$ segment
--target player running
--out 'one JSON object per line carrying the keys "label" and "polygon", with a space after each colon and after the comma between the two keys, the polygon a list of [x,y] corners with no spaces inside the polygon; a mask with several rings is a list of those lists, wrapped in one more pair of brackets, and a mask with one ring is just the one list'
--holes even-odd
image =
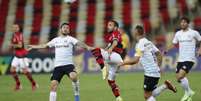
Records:
{"label": "player running", "polygon": [[[97,62],[100,66],[102,70],[103,74],[103,79],[108,79],[108,83],[110,86],[112,90],[113,94],[116,98],[116,101],[123,101],[120,95],[120,93],[119,88],[115,82],[116,73],[118,69],[117,67],[118,63],[123,61],[121,55],[123,53],[123,49],[121,35],[118,29],[119,26],[117,22],[113,20],[110,20],[107,25],[107,29],[109,36],[107,40],[107,42],[109,42],[107,47],[104,49],[96,48],[92,50],[92,53],[95,57]],[[104,61],[108,63],[109,67],[109,73],[107,67],[105,67]]]}
{"label": "player running", "polygon": [[146,100],[147,101],[156,101],[155,97],[157,97],[160,93],[166,89],[173,90],[171,91],[176,92],[176,88],[171,83],[169,80],[166,80],[161,86],[157,87],[158,82],[160,78],[160,68],[162,61],[162,56],[160,52],[152,42],[145,38],[144,30],[143,27],[138,25],[139,26],[136,26],[135,30],[132,36],[132,37],[137,39],[136,50],[135,57],[129,60],[123,62],[119,64],[119,66],[136,64],[140,61],[144,69],[145,74],[144,75],[144,97]]}
{"label": "player running", "polygon": [[186,77],[189,72],[193,66],[196,59],[195,55],[196,47],[196,41],[199,42],[199,49],[197,53],[197,55],[201,55],[201,46],[200,41],[201,43],[201,38],[200,34],[196,31],[192,29],[189,28],[189,26],[190,20],[188,18],[184,17],[182,17],[180,23],[181,30],[177,31],[175,35],[173,40],[173,44],[179,44],[179,56],[177,65],[176,70],[176,76],[177,80],[181,85],[183,89],[185,92],[184,96],[182,97],[181,101],[190,101],[192,100],[192,96],[196,93],[190,88],[189,83],[187,77]]}
{"label": "player running", "polygon": [[75,100],[76,101],[80,101],[79,92],[79,82],[78,77],[73,61],[73,51],[74,47],[78,46],[82,46],[83,48],[88,49],[88,46],[87,46],[76,39],[68,35],[70,32],[70,27],[68,23],[63,23],[60,27],[60,31],[59,36],[53,39],[49,42],[47,44],[37,45],[29,45],[30,49],[38,49],[50,47],[50,48],[53,47],[55,48],[55,67],[51,78],[50,93],[49,97],[49,101],[56,101],[56,95],[57,97],[56,91],[59,84],[63,76],[66,75],[72,80],[72,84],[74,92]]}
{"label": "player running", "polygon": [[35,90],[37,87],[38,86],[32,77],[32,76],[29,70],[28,65],[29,67],[29,62],[27,58],[26,59],[28,52],[24,47],[24,42],[23,35],[21,31],[21,28],[19,24],[13,24],[12,29],[13,27],[13,33],[14,33],[12,37],[12,43],[11,45],[14,49],[14,57],[12,61],[11,66],[10,72],[14,79],[16,83],[15,89],[13,90],[17,91],[21,89],[22,87],[18,76],[16,72],[16,69],[22,70],[23,74],[27,75],[26,76],[32,84],[32,90]]}

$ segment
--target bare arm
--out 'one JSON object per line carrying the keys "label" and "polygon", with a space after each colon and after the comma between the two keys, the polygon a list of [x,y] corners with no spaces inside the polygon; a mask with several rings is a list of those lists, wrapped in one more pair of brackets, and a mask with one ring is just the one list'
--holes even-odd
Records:
{"label": "bare arm", "polygon": [[127,65],[131,65],[136,64],[139,62],[140,58],[139,56],[135,56],[135,57],[125,61],[122,63],[121,62],[119,66]]}
{"label": "bare arm", "polygon": [[11,43],[12,47],[17,48],[22,48],[23,46],[22,42],[21,42],[17,44],[12,44]]}
{"label": "bare arm", "polygon": [[80,41],[76,43],[76,45],[83,48],[87,50],[92,50],[94,48],[92,47],[91,47],[84,43]]}
{"label": "bare arm", "polygon": [[47,48],[49,46],[46,44],[43,44],[39,45],[28,45],[28,50],[36,49],[40,49]]}
{"label": "bare arm", "polygon": [[198,50],[197,55],[200,56],[201,56],[201,41],[199,41],[198,44]]}
{"label": "bare arm", "polygon": [[158,51],[155,53],[157,58],[158,66],[161,67],[162,63],[162,56],[161,52]]}

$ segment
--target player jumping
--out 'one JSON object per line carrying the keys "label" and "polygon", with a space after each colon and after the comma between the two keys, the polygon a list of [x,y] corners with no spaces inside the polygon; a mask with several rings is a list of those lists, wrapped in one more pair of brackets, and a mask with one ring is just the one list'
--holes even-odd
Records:
{"label": "player jumping", "polygon": [[78,77],[73,61],[73,48],[77,46],[81,46],[86,49],[88,49],[88,46],[87,46],[76,39],[68,35],[70,32],[70,27],[68,23],[63,23],[60,27],[60,31],[59,36],[53,39],[49,42],[47,44],[39,45],[29,45],[30,49],[38,49],[50,47],[54,47],[55,49],[55,67],[52,74],[51,81],[50,92],[49,101],[56,101],[56,95],[57,97],[56,91],[59,84],[63,76],[66,75],[72,80],[72,84],[74,92],[75,100],[76,101],[80,101],[79,92],[79,82]]}
{"label": "player jumping", "polygon": [[188,80],[186,76],[189,72],[193,66],[196,59],[196,53],[195,55],[196,47],[196,41],[199,42],[199,49],[197,53],[197,55],[201,55],[201,38],[200,34],[196,31],[192,29],[189,28],[189,26],[190,20],[188,18],[184,17],[182,17],[180,21],[180,24],[181,30],[177,31],[173,40],[173,44],[179,44],[179,56],[177,65],[176,70],[176,76],[177,80],[181,85],[185,92],[184,96],[182,97],[181,101],[190,101],[192,100],[192,96],[196,93],[190,88]]}
{"label": "player jumping", "polygon": [[32,76],[29,70],[28,65],[29,67],[29,62],[27,58],[26,57],[28,53],[28,52],[24,47],[24,45],[23,34],[22,34],[20,25],[16,23],[17,24],[13,24],[12,28],[14,33],[12,38],[12,42],[11,46],[13,47],[15,51],[14,52],[14,57],[12,61],[11,66],[10,72],[14,79],[16,83],[15,90],[16,91],[20,90],[22,87],[18,76],[16,72],[16,70],[18,67],[21,71],[22,69],[23,74],[25,74],[28,79],[29,79],[32,84],[32,90],[35,90],[37,87],[38,86],[32,77]]}
{"label": "player jumping", "polygon": [[161,86],[157,87],[158,82],[160,78],[160,68],[162,61],[162,56],[160,52],[152,42],[145,38],[144,30],[143,27],[138,25],[139,26],[136,26],[134,33],[133,32],[132,37],[137,39],[136,50],[135,57],[129,60],[127,60],[119,64],[119,66],[136,64],[140,61],[144,69],[145,74],[144,75],[144,97],[146,100],[147,101],[156,101],[155,97],[157,97],[160,93],[166,89],[173,90],[171,91],[176,92],[176,88],[173,86],[169,80],[166,80]]}
{"label": "player jumping", "polygon": [[[92,50],[92,53],[96,59],[97,62],[100,66],[102,70],[103,74],[103,79],[108,79],[108,83],[110,86],[115,97],[116,97],[116,101],[123,101],[120,95],[120,93],[119,88],[115,82],[116,73],[118,69],[117,67],[118,63],[123,61],[121,55],[123,53],[123,49],[121,35],[118,29],[119,26],[117,22],[113,20],[110,20],[107,25],[107,29],[109,36],[107,40],[109,42],[107,47],[104,49],[96,48]],[[104,61],[108,63],[109,67],[109,71],[108,73],[107,67],[105,67]]]}

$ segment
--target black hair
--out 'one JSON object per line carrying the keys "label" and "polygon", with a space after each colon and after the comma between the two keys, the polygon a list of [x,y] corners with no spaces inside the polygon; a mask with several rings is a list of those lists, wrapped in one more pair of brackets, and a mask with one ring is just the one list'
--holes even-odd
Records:
{"label": "black hair", "polygon": [[65,25],[68,25],[69,27],[69,23],[65,23],[67,22],[63,23],[60,25],[60,29],[61,28]]}
{"label": "black hair", "polygon": [[143,26],[139,25],[138,24],[135,28],[141,36],[142,35],[144,34],[144,30]]}
{"label": "black hair", "polygon": [[22,32],[23,31],[22,26],[20,23],[15,22],[13,25],[17,25],[19,28],[19,32]]}
{"label": "black hair", "polygon": [[190,23],[190,19],[187,17],[183,17],[180,19],[180,21],[184,20],[189,24]]}
{"label": "black hair", "polygon": [[109,20],[109,22],[113,22],[115,27],[119,28],[119,25],[117,21],[113,20]]}

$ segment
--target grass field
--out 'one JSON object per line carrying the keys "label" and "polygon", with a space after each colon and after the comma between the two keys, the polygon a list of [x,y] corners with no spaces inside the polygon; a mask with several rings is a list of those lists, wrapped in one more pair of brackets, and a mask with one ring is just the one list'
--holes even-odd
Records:
{"label": "grass field", "polygon": [[[20,77],[23,88],[22,90],[17,92],[13,91],[14,84],[14,80],[9,76],[8,75],[0,76],[0,101],[48,101],[49,95],[49,82],[50,74],[41,74],[39,75],[34,75],[34,77],[38,83],[40,87],[36,91],[32,92],[31,90],[31,86],[28,80],[22,75],[20,75]],[[81,101],[115,101],[115,98],[114,98],[110,89],[106,81],[102,80],[100,74],[81,74],[80,77]],[[121,89],[121,95],[124,99],[124,101],[144,101],[143,96],[143,91],[142,87],[143,81],[143,73],[120,73],[119,75],[118,73],[117,81]],[[183,92],[181,88],[176,81],[174,77],[175,73],[165,73],[160,81],[160,85],[165,79],[169,79],[172,80],[175,85],[176,83],[176,85],[178,89],[178,93],[175,94],[168,90],[160,95],[157,99],[159,101],[180,101],[180,99],[183,95]],[[74,101],[73,96],[71,84],[70,80],[65,77],[64,76],[57,92],[57,101]],[[188,77],[190,78],[189,81],[193,90],[197,93],[193,97],[193,101],[201,101],[201,72],[192,72]]]}

